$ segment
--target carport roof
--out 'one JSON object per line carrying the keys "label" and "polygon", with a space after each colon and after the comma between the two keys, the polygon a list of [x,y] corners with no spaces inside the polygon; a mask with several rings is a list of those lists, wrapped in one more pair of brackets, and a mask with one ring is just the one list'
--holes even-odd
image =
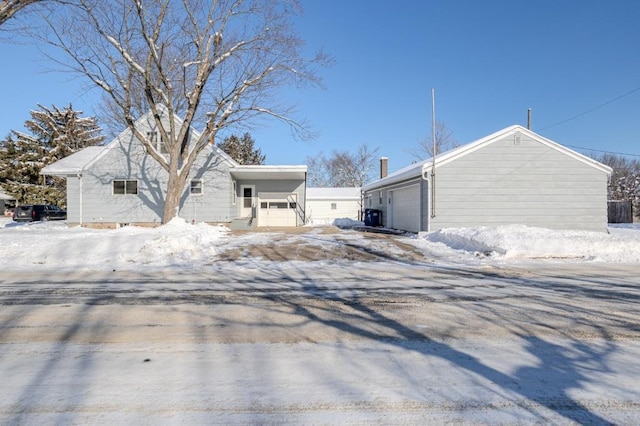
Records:
{"label": "carport roof", "polygon": [[294,166],[270,165],[245,165],[243,166],[237,166],[230,169],[231,174],[234,178],[242,180],[259,179],[263,179],[284,180],[289,179],[306,180],[307,166],[302,165]]}

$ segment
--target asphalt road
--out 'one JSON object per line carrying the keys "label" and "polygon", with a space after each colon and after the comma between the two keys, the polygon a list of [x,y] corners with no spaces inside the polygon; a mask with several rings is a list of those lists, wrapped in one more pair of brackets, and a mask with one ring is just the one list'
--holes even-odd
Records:
{"label": "asphalt road", "polygon": [[[427,264],[380,261],[343,268],[283,266],[279,271],[221,266],[200,271],[95,271],[52,274],[33,272],[7,273],[0,278],[0,378],[0,424],[139,422],[143,423],[218,422],[225,423],[410,423],[439,422],[600,424],[640,422],[640,272],[637,265],[543,264],[514,267],[435,267]],[[130,392],[120,382],[84,378],[77,374],[79,360],[85,360],[89,352],[98,371],[120,371],[108,361],[117,356],[166,362],[156,374],[182,386],[183,392],[167,400]],[[177,373],[172,368],[209,355],[221,363],[218,352],[222,346],[239,354],[237,361],[207,368],[242,368],[255,373],[241,382],[231,380],[220,383],[201,382],[191,373]],[[284,369],[316,355],[318,364],[315,376],[279,374],[276,387],[248,396],[238,388],[264,389],[266,379],[257,380],[270,363]],[[513,350],[524,347],[529,349],[516,357],[538,359],[519,375],[502,371],[498,365],[512,363]],[[357,364],[359,373],[334,367],[336,359]],[[31,372],[24,362],[40,372],[37,379],[26,380],[15,371]],[[167,392],[168,383],[153,382],[147,390]],[[376,358],[381,346],[393,354],[393,360]],[[247,348],[260,352],[251,363],[245,359]],[[128,385],[134,388],[142,378],[132,371]],[[435,358],[448,364],[420,364]],[[398,370],[407,371],[407,377],[398,377]],[[189,393],[194,386],[204,392]],[[341,377],[329,380],[332,371]]]}

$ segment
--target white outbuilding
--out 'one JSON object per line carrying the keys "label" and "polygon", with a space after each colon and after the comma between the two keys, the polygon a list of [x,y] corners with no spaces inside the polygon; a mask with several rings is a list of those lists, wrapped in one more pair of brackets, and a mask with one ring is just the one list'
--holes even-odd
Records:
{"label": "white outbuilding", "polygon": [[320,222],[327,223],[331,222],[336,219],[343,219],[360,220],[361,214],[361,192],[360,188],[307,188],[306,209],[307,223],[316,223]]}
{"label": "white outbuilding", "polygon": [[515,224],[556,229],[574,229],[607,232],[607,187],[611,168],[539,135],[526,128],[516,125],[504,129],[476,141],[407,167],[371,183],[363,186],[364,208],[380,210],[382,226],[413,232],[430,231],[454,227],[494,226]]}

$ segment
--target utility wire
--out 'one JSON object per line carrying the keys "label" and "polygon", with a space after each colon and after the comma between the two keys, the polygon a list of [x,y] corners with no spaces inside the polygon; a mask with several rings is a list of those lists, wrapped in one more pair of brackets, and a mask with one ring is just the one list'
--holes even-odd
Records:
{"label": "utility wire", "polygon": [[610,154],[621,155],[619,156],[639,157],[640,159],[640,155],[636,154],[634,154],[624,153],[611,151],[601,150],[570,145],[564,144],[562,145],[564,146],[585,151],[586,153],[587,151],[596,152]]}
{"label": "utility wire", "polygon": [[578,118],[597,110],[616,101],[634,93],[640,90],[640,86],[628,92],[614,98],[602,104],[581,113],[572,117],[556,123],[537,130],[542,131],[560,125]]}

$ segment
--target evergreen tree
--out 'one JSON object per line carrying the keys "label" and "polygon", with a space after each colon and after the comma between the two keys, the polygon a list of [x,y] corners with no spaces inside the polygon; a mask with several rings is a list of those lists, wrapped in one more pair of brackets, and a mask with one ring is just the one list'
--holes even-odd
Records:
{"label": "evergreen tree", "polygon": [[245,133],[240,139],[236,135],[232,135],[224,139],[218,146],[221,149],[241,165],[263,165],[266,157],[261,152],[261,150],[254,147],[255,142],[249,133]]}
{"label": "evergreen tree", "polygon": [[49,109],[39,105],[41,110],[30,112],[32,118],[24,123],[31,134],[13,131],[4,141],[0,141],[0,186],[8,193],[14,196],[20,204],[43,203],[57,204],[64,207],[66,203],[66,186],[64,178],[52,177],[44,177],[39,174],[42,168],[85,147],[99,144],[104,140],[95,118],[81,118],[82,112],[73,110],[72,106],[61,109],[54,107]]}

